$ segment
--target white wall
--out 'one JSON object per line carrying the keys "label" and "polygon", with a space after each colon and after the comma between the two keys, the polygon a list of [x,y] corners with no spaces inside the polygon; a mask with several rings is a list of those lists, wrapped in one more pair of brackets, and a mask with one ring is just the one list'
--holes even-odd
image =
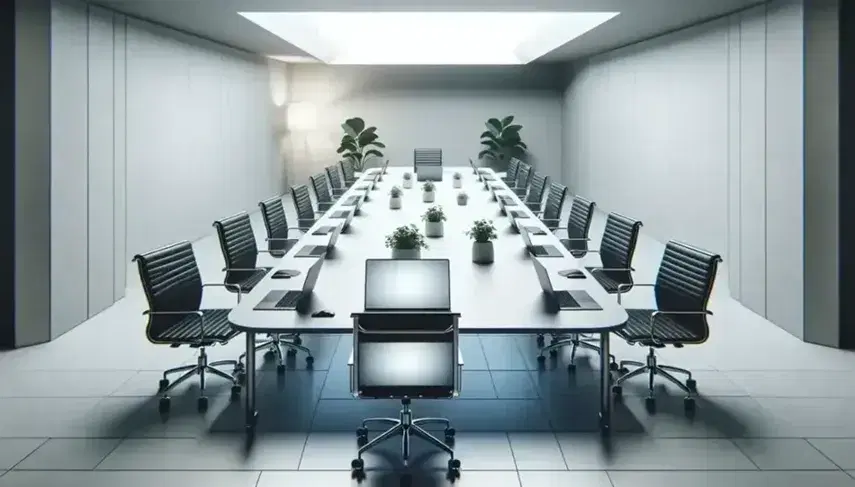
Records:
{"label": "white wall", "polygon": [[356,116],[364,118],[367,124],[377,126],[380,138],[387,146],[384,152],[391,165],[403,166],[412,165],[413,149],[419,147],[443,148],[444,165],[467,166],[469,158],[475,158],[480,150],[479,136],[485,129],[486,119],[513,114],[524,127],[521,133],[530,150],[530,159],[536,169],[553,178],[561,177],[561,94],[557,86],[551,86],[555,79],[552,68],[542,68],[540,72],[507,70],[494,75],[489,68],[418,68],[398,67],[394,70],[339,68],[311,64],[288,66],[288,103],[312,103],[318,116],[316,129],[308,132],[291,132],[289,137],[290,153],[288,164],[289,181],[305,183],[309,176],[338,161],[335,152],[342,135],[340,125],[345,119]]}
{"label": "white wall", "polygon": [[722,254],[732,295],[744,304],[797,336],[803,336],[803,101],[802,4],[800,0],[779,0],[757,8],[596,57],[577,67],[564,95],[564,165],[571,190],[594,200],[606,211],[618,211],[643,220],[647,232],[660,240],[680,239]]}
{"label": "white wall", "polygon": [[194,240],[210,233],[213,220],[241,210],[253,210],[261,199],[282,191],[283,174],[272,124],[272,105],[267,62],[72,0],[53,1],[51,20],[51,309],[51,335],[55,337],[111,305],[124,295],[127,280],[138,277],[126,274],[131,256],[183,239]]}

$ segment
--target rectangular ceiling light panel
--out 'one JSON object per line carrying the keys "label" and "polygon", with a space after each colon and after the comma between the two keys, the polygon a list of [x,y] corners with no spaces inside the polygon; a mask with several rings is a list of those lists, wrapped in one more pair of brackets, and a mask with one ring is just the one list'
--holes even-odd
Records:
{"label": "rectangular ceiling light panel", "polygon": [[372,65],[502,65],[525,64],[561,46],[616,16],[617,12],[552,12],[361,12],[345,13],[239,12],[242,16],[327,64]]}

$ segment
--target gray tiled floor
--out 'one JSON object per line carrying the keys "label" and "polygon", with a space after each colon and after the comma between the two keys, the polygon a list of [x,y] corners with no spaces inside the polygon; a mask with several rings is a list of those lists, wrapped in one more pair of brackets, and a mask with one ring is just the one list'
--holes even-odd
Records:
{"label": "gray tiled floor", "polygon": [[[656,414],[644,409],[645,380],[629,382],[615,411],[615,432],[607,442],[596,433],[597,391],[596,359],[581,351],[575,374],[566,372],[567,351],[537,369],[535,337],[465,336],[460,343],[466,366],[461,397],[455,401],[415,402],[415,415],[447,415],[459,431],[456,448],[464,469],[456,486],[527,487],[638,487],[691,484],[707,487],[749,487],[855,486],[855,354],[804,344],[727,298],[727,282],[720,278],[710,306],[715,310],[710,340],[704,346],[662,351],[660,360],[693,369],[701,395],[694,419],[683,415],[682,398],[674,387],[659,385]],[[268,363],[259,364],[259,435],[249,449],[242,435],[242,405],[230,402],[224,382],[212,377],[209,383],[210,408],[206,414],[196,413],[197,384],[191,381],[173,394],[173,412],[166,422],[157,414],[154,396],[161,370],[194,360],[193,350],[153,346],[145,340],[139,314],[145,304],[132,270],[127,298],[52,343],[0,354],[0,486],[132,487],[157,485],[161,487],[266,487],[307,484],[334,487],[355,485],[347,470],[356,448],[353,430],[364,416],[397,415],[397,404],[389,401],[356,401],[349,396],[346,369],[349,341],[337,336],[305,337],[317,360],[311,371],[299,357],[282,377]],[[367,486],[397,486],[402,475],[411,474],[414,487],[451,485],[443,478],[444,457],[415,440],[410,470],[403,469],[398,458],[399,442],[393,441],[366,457]],[[639,283],[652,280],[662,248],[658,243],[642,238],[635,259]],[[195,244],[204,281],[220,280],[221,256],[214,238]],[[213,290],[204,297],[208,306],[231,306],[235,297]],[[235,357],[242,350],[240,342],[210,350],[211,359]],[[646,352],[615,341],[613,349],[619,358],[638,359]],[[646,306],[652,297],[641,292],[628,298],[628,306]],[[593,224],[592,235],[601,235],[602,217]]]}

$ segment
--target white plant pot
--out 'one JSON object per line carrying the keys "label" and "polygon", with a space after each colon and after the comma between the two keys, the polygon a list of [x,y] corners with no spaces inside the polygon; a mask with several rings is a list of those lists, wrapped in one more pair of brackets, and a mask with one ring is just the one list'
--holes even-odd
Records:
{"label": "white plant pot", "polygon": [[412,179],[404,179],[402,183],[404,189],[411,189],[413,185],[413,183]]}
{"label": "white plant pot", "polygon": [[460,179],[453,179],[453,188],[461,188],[462,186],[462,180]]}
{"label": "white plant pot", "polygon": [[444,228],[442,220],[438,222],[434,222],[426,221],[425,224],[425,236],[428,237],[435,238],[442,237]]}
{"label": "white plant pot", "polygon": [[457,202],[459,206],[466,206],[468,202],[468,197],[457,196]]}
{"label": "white plant pot", "polygon": [[400,209],[402,206],[402,198],[400,197],[390,197],[389,204],[389,208],[392,209]]}
{"label": "white plant pot", "polygon": [[494,249],[492,241],[486,242],[473,242],[472,251],[472,262],[479,264],[489,264],[494,262]]}
{"label": "white plant pot", "polygon": [[420,249],[402,249],[392,248],[392,259],[420,259]]}
{"label": "white plant pot", "polygon": [[429,203],[435,201],[435,191],[424,191],[423,194],[423,202]]}

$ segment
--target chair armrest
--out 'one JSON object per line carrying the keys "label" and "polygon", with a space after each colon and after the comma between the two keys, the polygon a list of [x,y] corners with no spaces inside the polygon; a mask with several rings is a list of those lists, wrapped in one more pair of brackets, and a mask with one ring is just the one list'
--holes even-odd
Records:
{"label": "chair armrest", "polygon": [[621,304],[621,300],[623,292],[627,292],[631,289],[637,287],[653,287],[656,285],[652,283],[634,283],[632,284],[624,283],[618,285],[617,292],[617,300],[618,304]]}
{"label": "chair armrest", "polygon": [[204,283],[202,286],[203,288],[208,287],[221,287],[226,289],[235,291],[237,299],[237,303],[240,304],[242,291],[240,284],[226,283]]}
{"label": "chair armrest", "polygon": [[590,241],[590,238],[584,237],[569,237],[562,240],[577,241]]}
{"label": "chair armrest", "polygon": [[204,313],[198,310],[190,311],[155,311],[147,310],[142,313],[144,315],[158,316],[159,315],[176,315],[185,316],[189,315],[194,314],[199,317],[200,321],[200,338],[199,343],[204,342],[205,338],[205,322]]}
{"label": "chair armrest", "polygon": [[606,272],[611,271],[623,271],[630,272],[635,271],[635,269],[631,267],[627,268],[616,268],[596,267],[591,267],[588,272],[602,271]]}
{"label": "chair armrest", "polygon": [[[275,238],[266,238],[265,241],[267,242],[288,241],[295,241],[299,239],[289,238],[273,237]],[[296,230],[301,230],[299,229],[293,229]]]}
{"label": "chair armrest", "polygon": [[660,316],[667,315],[693,315],[697,316],[701,315],[706,316],[710,316],[714,314],[709,310],[687,311],[662,311],[658,310],[651,313],[650,324],[650,337],[652,341],[656,341],[654,332],[655,328],[656,318]]}

